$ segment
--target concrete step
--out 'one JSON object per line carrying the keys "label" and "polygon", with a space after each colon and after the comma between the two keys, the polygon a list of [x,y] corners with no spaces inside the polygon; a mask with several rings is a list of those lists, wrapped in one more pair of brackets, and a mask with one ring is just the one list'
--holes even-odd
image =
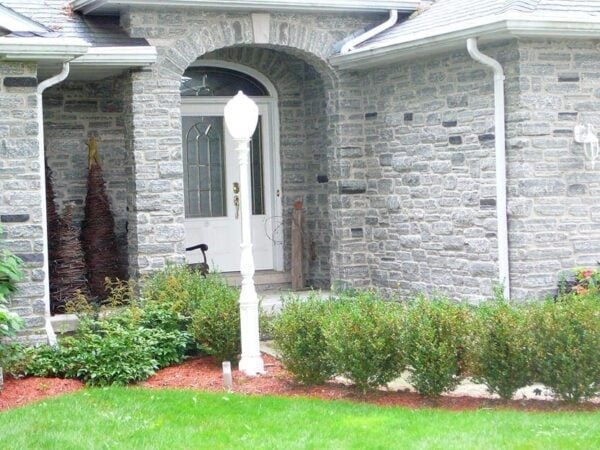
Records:
{"label": "concrete step", "polygon": [[[291,290],[291,274],[288,272],[282,272],[270,270],[266,270],[264,271],[256,271],[254,277],[254,281],[256,289],[259,293],[270,291],[287,291]],[[240,272],[228,272],[222,274],[231,286],[240,287],[242,278]]]}

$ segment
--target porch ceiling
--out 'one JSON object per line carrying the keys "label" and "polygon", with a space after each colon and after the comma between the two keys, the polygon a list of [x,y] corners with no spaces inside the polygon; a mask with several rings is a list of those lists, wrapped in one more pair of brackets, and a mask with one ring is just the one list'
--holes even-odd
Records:
{"label": "porch ceiling", "polygon": [[414,12],[420,4],[420,0],[72,0],[71,4],[74,10],[87,14],[91,13],[111,15],[117,14],[124,8],[131,6],[185,7],[196,7],[206,9],[233,10],[273,11],[305,11],[312,12],[319,11],[342,12],[379,12],[393,9],[403,12]]}

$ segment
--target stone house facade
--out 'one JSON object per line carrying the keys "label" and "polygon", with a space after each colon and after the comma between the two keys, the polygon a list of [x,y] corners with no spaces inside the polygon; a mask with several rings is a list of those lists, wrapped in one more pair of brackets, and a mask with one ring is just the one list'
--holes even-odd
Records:
{"label": "stone house facade", "polygon": [[[43,158],[52,169],[59,208],[73,202],[80,221],[86,186],[86,139],[98,137],[106,184],[130,275],[135,278],[171,263],[184,263],[190,236],[189,143],[184,130],[185,117],[216,116],[210,99],[189,99],[182,95],[182,77],[193,67],[239,72],[267,86],[264,121],[269,120],[270,159],[264,159],[262,196],[270,207],[256,230],[266,230],[274,256],[269,269],[289,271],[291,212],[295,201],[303,201],[304,272],[307,285],[319,288],[374,287],[389,295],[436,291],[473,302],[490,295],[499,280],[499,235],[497,115],[493,72],[467,52],[466,39],[479,39],[481,52],[500,62],[504,72],[507,215],[509,278],[504,280],[512,299],[539,297],[555,291],[561,274],[576,266],[595,265],[600,251],[600,176],[573,133],[577,124],[600,128],[600,41],[593,36],[600,28],[600,9],[594,1],[576,1],[567,13],[554,0],[475,2],[464,0],[412,1],[323,1],[309,11],[298,1],[278,1],[262,7],[260,1],[208,2],[144,2],[76,0],[66,13],[58,0],[49,1],[50,13],[36,1],[7,0],[0,3],[29,27],[46,26],[48,33],[9,28],[0,41],[0,109],[0,218],[5,229],[3,243],[26,261],[26,276],[13,307],[26,319],[30,341],[45,341],[49,332]],[[70,77],[39,94],[38,82],[58,72],[63,62],[70,61]],[[364,32],[387,20],[389,8],[400,13],[388,28],[364,37]],[[25,54],[10,50],[28,38],[40,47]],[[222,244],[210,242],[208,251]]]}

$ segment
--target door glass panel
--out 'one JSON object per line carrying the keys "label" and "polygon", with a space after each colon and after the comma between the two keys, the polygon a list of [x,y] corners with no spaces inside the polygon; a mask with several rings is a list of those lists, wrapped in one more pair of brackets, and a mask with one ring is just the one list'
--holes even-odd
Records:
{"label": "door glass panel", "polygon": [[183,117],[182,125],[184,149],[185,218],[222,217],[226,215],[226,208],[224,150],[223,117],[217,116],[206,116],[202,117]]}
{"label": "door glass panel", "polygon": [[264,200],[264,190],[263,167],[263,153],[262,122],[262,117],[259,117],[259,120],[257,128],[251,140],[250,145],[251,149],[250,154],[251,180],[252,188],[252,215],[265,215]]}

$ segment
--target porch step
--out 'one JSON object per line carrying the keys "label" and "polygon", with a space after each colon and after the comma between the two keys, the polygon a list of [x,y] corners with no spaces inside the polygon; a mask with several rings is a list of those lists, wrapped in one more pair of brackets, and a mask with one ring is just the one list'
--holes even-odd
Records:
{"label": "porch step", "polygon": [[[263,271],[256,271],[254,277],[255,286],[258,293],[269,292],[291,291],[291,274],[288,272],[282,272],[270,270],[265,270]],[[240,287],[242,279],[240,272],[228,272],[222,274],[230,285],[236,287]]]}

